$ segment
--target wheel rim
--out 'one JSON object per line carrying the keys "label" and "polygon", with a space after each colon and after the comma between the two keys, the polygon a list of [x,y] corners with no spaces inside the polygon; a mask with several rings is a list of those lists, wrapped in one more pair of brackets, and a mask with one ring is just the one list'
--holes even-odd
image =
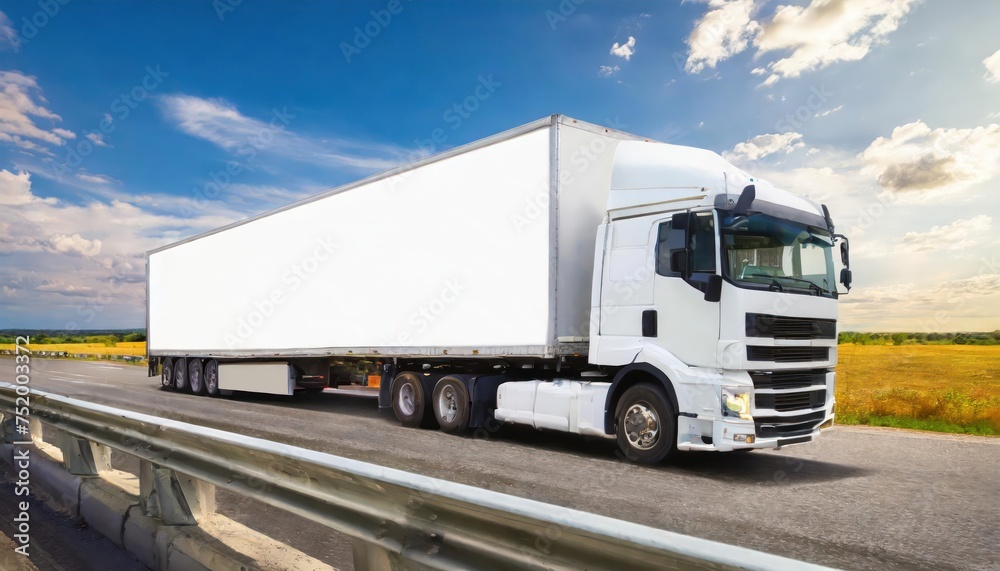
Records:
{"label": "wheel rim", "polygon": [[403,383],[400,389],[398,403],[401,413],[405,416],[409,416],[413,415],[416,407],[415,398],[415,390],[411,383]]}
{"label": "wheel rim", "polygon": [[173,377],[172,373],[173,371],[172,367],[165,367],[163,370],[161,380],[161,385],[164,387],[170,387],[173,382]]}
{"label": "wheel rim", "polygon": [[449,423],[453,422],[458,415],[458,401],[455,389],[451,386],[445,386],[439,395],[437,401],[440,420]]}
{"label": "wheel rim", "polygon": [[641,450],[648,450],[656,445],[660,432],[660,421],[654,408],[645,401],[640,401],[629,407],[624,416],[623,425],[627,439],[632,447]]}

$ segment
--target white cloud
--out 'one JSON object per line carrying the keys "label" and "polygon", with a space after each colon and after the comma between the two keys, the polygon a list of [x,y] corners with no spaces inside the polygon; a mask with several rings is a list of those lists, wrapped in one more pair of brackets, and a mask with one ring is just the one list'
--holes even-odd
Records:
{"label": "white cloud", "polygon": [[879,137],[860,155],[865,171],[875,176],[882,187],[895,192],[928,191],[947,193],[964,190],[971,186],[992,179],[1000,170],[1000,125],[996,124],[968,129],[954,129],[940,128],[932,130],[921,120],[895,128],[889,138]]}
{"label": "white cloud", "polygon": [[232,104],[222,99],[208,99],[186,95],[168,95],[160,99],[164,113],[183,132],[210,142],[249,161],[261,154],[273,154],[289,159],[335,168],[344,166],[365,169],[387,169],[404,162],[408,151],[398,147],[344,139],[318,139],[296,134],[288,126],[296,117],[286,109],[275,109],[265,121],[244,115]]}
{"label": "white cloud", "polygon": [[103,147],[107,147],[108,145],[103,139],[103,134],[95,132],[86,135],[87,139],[97,146]]}
{"label": "white cloud", "polygon": [[51,236],[49,241],[53,250],[58,253],[75,254],[89,257],[94,256],[100,253],[102,242],[99,240],[88,240],[77,234],[70,236],[58,233]]}
{"label": "white cloud", "polygon": [[987,71],[986,75],[984,76],[987,81],[991,83],[996,83],[1000,82],[1000,50],[998,50],[983,60],[983,64]]}
{"label": "white cloud", "polygon": [[634,49],[636,42],[635,38],[629,35],[628,41],[623,44],[614,43],[610,51],[611,54],[616,56],[625,58],[627,62],[634,53]]}
{"label": "white cloud", "polygon": [[790,153],[796,149],[803,147],[802,134],[793,132],[778,134],[769,134],[759,135],[737,145],[730,151],[723,152],[723,156],[732,162],[739,164],[748,161],[755,161],[778,152]]}
{"label": "white cloud", "polygon": [[718,63],[745,50],[760,29],[760,24],[752,18],[757,8],[753,0],[708,0],[709,11],[695,23],[694,29],[685,41],[689,47],[685,70],[689,73],[699,73],[706,68],[715,68]]}
{"label": "white cloud", "polygon": [[919,0],[812,0],[808,6],[783,5],[778,7],[769,22],[765,24],[754,40],[758,56],[773,51],[791,53],[767,65],[772,74],[763,85],[773,85],[779,78],[798,77],[801,73],[825,67],[837,62],[862,60],[875,45],[887,43],[887,37],[898,28],[904,18]]}
{"label": "white cloud", "polygon": [[76,178],[82,181],[94,184],[105,185],[115,182],[114,180],[109,177],[104,175],[85,173],[76,173]]}
{"label": "white cloud", "polygon": [[836,106],[837,107],[820,112],[817,113],[813,116],[819,118],[821,117],[825,117],[842,109],[843,109],[843,105]]}
{"label": "white cloud", "polygon": [[992,218],[986,215],[979,215],[969,219],[957,220],[949,224],[933,227],[927,232],[907,232],[899,242],[902,250],[912,252],[930,252],[942,250],[951,251],[967,249],[980,243],[983,236],[989,236],[992,224]]}
{"label": "white cloud", "polygon": [[44,145],[63,145],[67,139],[75,138],[75,134],[70,131],[56,127],[48,129],[40,127],[35,123],[35,119],[44,119],[51,123],[61,121],[61,117],[47,108],[35,78],[16,71],[0,71],[0,141],[11,143],[23,149],[44,154],[52,154]]}
{"label": "white cloud", "polygon": [[0,50],[11,48],[18,41],[16,32],[11,21],[7,15],[0,11]]}
{"label": "white cloud", "polygon": [[887,43],[889,35],[901,25],[903,19],[920,0],[811,0],[807,6],[778,5],[769,19],[756,20],[756,12],[764,4],[763,0],[707,0],[708,10],[695,24],[694,28],[685,42],[689,47],[685,70],[689,73],[698,73],[707,68],[715,68],[718,63],[753,47],[755,60],[772,52],[782,54],[763,65],[758,65],[750,72],[754,75],[768,75],[761,86],[771,86],[783,78],[799,76],[803,73],[828,66],[836,62],[860,60],[868,54],[873,46]]}
{"label": "white cloud", "polygon": [[613,66],[609,66],[601,65],[598,74],[602,77],[606,78],[611,76],[619,71],[620,67],[617,65]]}

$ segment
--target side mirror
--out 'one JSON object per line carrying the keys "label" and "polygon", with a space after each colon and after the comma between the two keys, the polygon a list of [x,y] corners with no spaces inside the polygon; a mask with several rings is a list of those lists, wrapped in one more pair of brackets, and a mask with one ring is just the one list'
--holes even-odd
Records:
{"label": "side mirror", "polygon": [[723,278],[719,275],[713,274],[709,276],[704,296],[705,301],[714,302],[719,302],[721,299],[721,293],[723,282]]}
{"label": "side mirror", "polygon": [[852,271],[846,268],[842,268],[840,276],[840,281],[849,291],[851,287],[852,277]]}
{"label": "side mirror", "polygon": [[842,263],[845,266],[849,266],[849,246],[847,241],[843,241],[840,245],[840,251]]}
{"label": "side mirror", "polygon": [[687,250],[676,250],[670,253],[670,271],[679,273],[686,276],[687,268]]}

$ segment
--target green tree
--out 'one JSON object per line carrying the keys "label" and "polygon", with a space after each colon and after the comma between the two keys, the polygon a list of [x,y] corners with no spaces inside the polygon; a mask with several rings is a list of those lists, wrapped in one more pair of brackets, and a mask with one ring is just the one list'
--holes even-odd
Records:
{"label": "green tree", "polygon": [[897,346],[902,345],[907,338],[907,334],[903,333],[894,333],[891,337],[893,344]]}

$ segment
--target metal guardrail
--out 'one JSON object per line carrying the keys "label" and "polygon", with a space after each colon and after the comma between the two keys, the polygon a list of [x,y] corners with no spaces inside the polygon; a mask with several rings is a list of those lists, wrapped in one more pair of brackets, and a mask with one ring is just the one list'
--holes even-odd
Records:
{"label": "metal guardrail", "polygon": [[[71,473],[97,476],[112,448],[141,459],[142,500],[149,516],[161,518],[168,525],[196,525],[200,506],[213,505],[203,497],[215,485],[305,517],[354,538],[355,569],[615,569],[816,570],[825,568],[781,557],[424,476],[279,443],[119,409],[39,391],[30,392],[30,417],[58,430],[66,467]],[[0,409],[9,423],[17,395],[13,385],[0,382]],[[201,481],[192,487],[191,478]]]}

